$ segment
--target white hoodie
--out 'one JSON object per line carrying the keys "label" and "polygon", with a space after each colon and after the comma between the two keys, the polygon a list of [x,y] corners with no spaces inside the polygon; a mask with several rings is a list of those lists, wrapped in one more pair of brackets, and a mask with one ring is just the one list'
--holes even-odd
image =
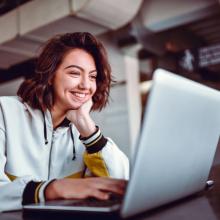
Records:
{"label": "white hoodie", "polygon": [[[1,97],[0,100],[0,211],[13,210],[22,208],[22,204],[44,201],[44,189],[51,180],[65,177],[70,178],[81,178],[86,175],[103,176],[108,176],[118,178],[128,179],[129,175],[129,165],[127,157],[122,153],[110,138],[104,138],[99,129],[92,135],[86,139],[79,139],[79,133],[73,124],[63,125],[54,130],[50,112],[47,110],[44,117],[40,110],[32,108],[17,97]],[[76,158],[73,160],[74,150]],[[44,143],[47,138],[48,144]],[[73,136],[71,137],[71,131]]]}

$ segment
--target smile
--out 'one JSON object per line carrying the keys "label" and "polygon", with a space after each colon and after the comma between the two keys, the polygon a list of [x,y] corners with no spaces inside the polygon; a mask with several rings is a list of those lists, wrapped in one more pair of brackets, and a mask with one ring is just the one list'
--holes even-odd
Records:
{"label": "smile", "polygon": [[87,94],[79,93],[75,93],[75,97],[76,96],[80,98],[84,98],[86,95]]}
{"label": "smile", "polygon": [[72,92],[71,93],[78,98],[85,98],[87,94],[84,93]]}

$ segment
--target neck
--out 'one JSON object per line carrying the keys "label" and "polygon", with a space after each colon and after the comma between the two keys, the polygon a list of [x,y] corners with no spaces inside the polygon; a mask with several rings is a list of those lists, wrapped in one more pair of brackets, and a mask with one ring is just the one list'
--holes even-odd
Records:
{"label": "neck", "polygon": [[55,106],[51,109],[52,123],[53,121],[53,128],[56,128],[64,119],[66,115],[65,112]]}

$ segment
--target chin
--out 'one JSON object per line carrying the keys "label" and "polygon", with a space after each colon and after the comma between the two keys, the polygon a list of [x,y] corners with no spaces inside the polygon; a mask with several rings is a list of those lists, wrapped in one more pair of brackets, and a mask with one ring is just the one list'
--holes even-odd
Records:
{"label": "chin", "polygon": [[82,105],[83,104],[69,104],[69,110],[78,110]]}

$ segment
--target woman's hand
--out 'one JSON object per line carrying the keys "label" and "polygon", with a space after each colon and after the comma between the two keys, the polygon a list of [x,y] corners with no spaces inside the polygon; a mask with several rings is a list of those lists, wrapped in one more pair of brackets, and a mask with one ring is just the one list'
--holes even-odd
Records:
{"label": "woman's hand", "polygon": [[77,117],[80,117],[89,115],[90,113],[91,108],[93,104],[92,99],[90,99],[87,101],[83,104],[82,104],[80,108],[76,110],[70,110],[67,112],[67,116],[70,117],[71,120],[76,121],[77,121]]}
{"label": "woman's hand", "polygon": [[105,200],[109,198],[109,193],[115,193],[121,195],[123,195],[125,191],[127,181],[123,180],[114,179],[103,177],[90,177],[92,178],[74,179],[62,179],[56,180],[49,184],[45,190],[45,194],[46,200],[63,199],[84,199],[89,197],[93,197],[101,200]]}
{"label": "woman's hand", "polygon": [[92,99],[90,99],[82,105],[79,109],[75,110],[71,110],[67,111],[66,115],[67,119],[71,121],[76,127],[80,133],[82,137],[87,137],[89,136],[96,131],[96,127],[95,124],[90,115],[90,111],[93,104]]}

